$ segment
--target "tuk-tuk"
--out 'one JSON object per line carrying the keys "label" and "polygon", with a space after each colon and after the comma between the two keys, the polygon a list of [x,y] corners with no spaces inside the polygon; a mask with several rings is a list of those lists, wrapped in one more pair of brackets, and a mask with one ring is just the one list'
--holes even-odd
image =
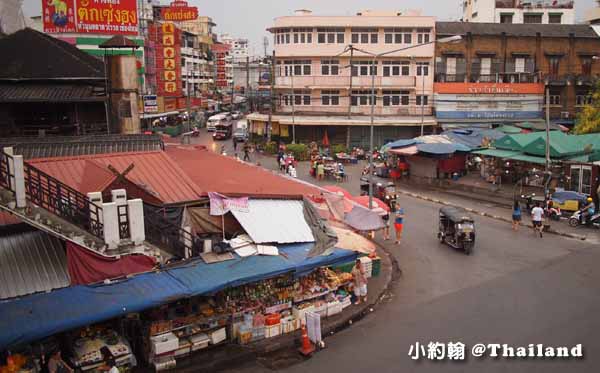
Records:
{"label": "tuk-tuk", "polygon": [[213,134],[213,139],[216,140],[225,140],[231,137],[232,135],[232,126],[231,122],[227,122],[229,123],[221,123],[216,125],[215,127],[215,131]]}
{"label": "tuk-tuk", "polygon": [[[392,211],[395,210],[396,201],[398,196],[396,190],[394,182],[373,182],[373,196],[385,202],[389,206]],[[368,177],[361,177],[360,181],[361,195],[368,195],[369,191],[369,181]]]}
{"label": "tuk-tuk", "polygon": [[446,206],[439,209],[439,230],[438,237],[441,243],[445,243],[457,249],[463,250],[466,255],[470,255],[474,246],[475,240],[475,227],[473,218],[463,209]]}

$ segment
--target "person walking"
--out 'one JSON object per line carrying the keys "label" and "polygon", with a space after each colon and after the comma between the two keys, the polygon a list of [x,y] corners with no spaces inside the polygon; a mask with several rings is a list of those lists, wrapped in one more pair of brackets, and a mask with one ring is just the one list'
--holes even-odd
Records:
{"label": "person walking", "polygon": [[382,216],[383,224],[384,222],[383,236],[385,241],[389,240],[390,236],[390,212],[386,212],[386,214]]}
{"label": "person walking", "polygon": [[531,214],[534,232],[536,235],[539,231],[540,238],[543,237],[543,220],[544,210],[540,207],[540,203],[538,202],[537,202],[535,207],[531,210]]}
{"label": "person walking", "polygon": [[398,205],[395,214],[395,220],[394,225],[396,233],[396,239],[395,243],[400,245],[402,236],[403,228],[403,224],[405,215],[404,214],[404,209],[402,208]]}
{"label": "person walking", "polygon": [[237,151],[237,142],[235,137],[232,138],[233,143],[234,153]]}
{"label": "person walking", "polygon": [[518,231],[520,223],[522,219],[521,208],[519,203],[517,199],[514,202],[512,216],[512,228],[514,231]]}
{"label": "person walking", "polygon": [[357,305],[363,302],[367,302],[367,281],[366,277],[365,270],[360,259],[356,259],[355,265],[352,270],[353,282],[353,290],[355,295],[357,299],[355,303]]}
{"label": "person walking", "polygon": [[325,170],[323,162],[318,162],[317,167],[317,180],[323,180],[324,178]]}
{"label": "person walking", "polygon": [[244,155],[243,160],[249,162],[250,162],[250,160],[249,151],[250,151],[248,143],[246,142],[243,147]]}

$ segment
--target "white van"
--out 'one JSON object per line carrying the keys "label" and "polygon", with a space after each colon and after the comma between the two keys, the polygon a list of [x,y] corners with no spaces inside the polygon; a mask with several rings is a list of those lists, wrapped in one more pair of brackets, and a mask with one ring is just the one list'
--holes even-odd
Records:
{"label": "white van", "polygon": [[213,132],[216,130],[216,126],[219,124],[223,123],[227,123],[231,121],[231,116],[227,113],[222,113],[210,117],[207,122],[207,131],[209,132]]}

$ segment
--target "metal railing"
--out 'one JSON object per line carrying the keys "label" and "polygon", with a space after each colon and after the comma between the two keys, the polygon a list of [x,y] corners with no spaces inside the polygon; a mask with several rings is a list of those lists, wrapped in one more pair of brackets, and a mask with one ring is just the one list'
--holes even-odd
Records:
{"label": "metal railing", "polygon": [[118,225],[119,229],[119,235],[120,239],[126,239],[131,237],[130,232],[128,205],[118,205],[117,208]]}
{"label": "metal railing", "polygon": [[[91,202],[87,196],[77,191],[40,170],[24,162],[24,182],[26,198],[32,203],[38,206],[99,238],[103,239],[102,207]],[[14,169],[12,169],[13,159],[10,155],[3,152],[0,158],[0,185],[15,193],[15,181]]]}
{"label": "metal railing", "polygon": [[173,224],[162,215],[161,210],[154,212],[150,212],[145,209],[144,214],[145,235],[147,241],[173,255],[182,259],[186,257],[186,253],[189,249],[189,254],[193,257],[198,255],[202,252],[203,246],[203,240],[191,233]]}

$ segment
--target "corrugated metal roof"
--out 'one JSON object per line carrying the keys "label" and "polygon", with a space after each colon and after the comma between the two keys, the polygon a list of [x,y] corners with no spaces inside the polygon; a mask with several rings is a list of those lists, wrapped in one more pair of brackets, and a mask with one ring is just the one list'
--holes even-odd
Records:
{"label": "corrugated metal roof", "polygon": [[245,230],[255,243],[302,243],[315,241],[313,234],[304,217],[304,207],[302,201],[280,200],[249,200],[249,207],[248,212],[231,211]]}
{"label": "corrugated metal roof", "polygon": [[21,220],[14,215],[9,213],[6,211],[1,211],[0,209],[0,226],[14,225],[17,224],[23,223]]}
{"label": "corrugated metal roof", "polygon": [[459,22],[436,22],[436,33],[443,36],[450,35],[465,35],[468,33],[475,35],[485,35],[498,36],[505,32],[507,36],[524,37],[535,37],[539,32],[542,38],[558,38],[556,37],[568,38],[572,33],[577,38],[598,38],[596,32],[588,25],[536,24],[513,24],[491,23]]}
{"label": "corrugated metal roof", "polygon": [[[318,195],[322,192],[317,188],[308,184],[287,178],[254,165],[249,164],[203,149],[196,148],[192,146],[166,146],[166,152],[185,172],[195,184],[202,188],[204,197],[208,191],[214,191],[231,197],[236,196],[246,196],[260,198],[285,198]],[[218,170],[219,174],[216,178],[214,170]]]}
{"label": "corrugated metal roof", "polygon": [[61,241],[41,231],[16,234],[0,237],[0,299],[12,298],[34,293],[48,291],[69,286],[70,280],[68,273],[66,255]]}
{"label": "corrugated metal roof", "polygon": [[[143,188],[166,204],[196,201],[201,198],[201,190],[164,151],[151,152],[128,153],[52,158],[31,160],[29,163],[77,190],[84,193],[99,191],[108,186],[115,176],[108,168],[109,165],[122,173],[133,163],[134,167],[125,177]],[[208,168],[202,171],[208,173],[214,178],[215,176]]]}
{"label": "corrugated metal roof", "polygon": [[94,87],[89,85],[59,84],[54,84],[50,83],[44,84],[33,84],[14,83],[10,84],[0,84],[0,102],[6,103],[15,102],[49,102],[53,103],[74,102],[103,102],[107,97],[103,88]]}
{"label": "corrugated metal roof", "polygon": [[0,139],[0,147],[13,146],[15,154],[22,155],[25,159],[42,158],[75,156],[95,154],[105,154],[150,151],[157,151],[163,149],[164,145],[162,138],[158,135],[98,135],[94,136],[52,136],[40,138],[6,138]]}

